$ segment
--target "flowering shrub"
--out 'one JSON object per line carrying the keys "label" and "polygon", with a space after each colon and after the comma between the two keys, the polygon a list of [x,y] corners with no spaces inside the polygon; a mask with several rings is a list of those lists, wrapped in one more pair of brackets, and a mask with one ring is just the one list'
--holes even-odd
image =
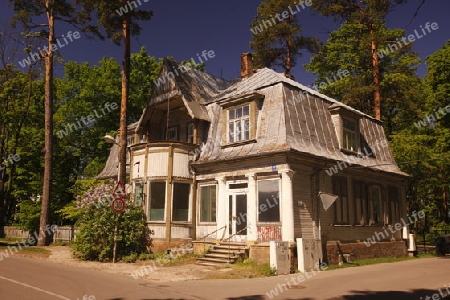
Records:
{"label": "flowering shrub", "polygon": [[81,196],[77,197],[76,202],[76,206],[80,211],[80,216],[76,224],[79,229],[74,242],[73,247],[75,256],[83,260],[88,260],[109,261],[113,258],[114,233],[116,222],[119,221],[118,241],[118,249],[117,253],[119,258],[134,253],[140,254],[146,252],[146,246],[150,244],[150,241],[142,207],[126,199],[126,210],[120,213],[115,213],[112,209],[110,204],[113,199],[112,191],[115,185],[114,180],[89,189]]}

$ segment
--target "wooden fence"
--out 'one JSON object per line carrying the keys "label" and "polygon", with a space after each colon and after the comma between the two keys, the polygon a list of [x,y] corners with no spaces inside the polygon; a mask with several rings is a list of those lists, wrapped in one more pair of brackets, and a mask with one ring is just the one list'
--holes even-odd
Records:
{"label": "wooden fence", "polygon": [[[56,226],[53,235],[53,242],[67,242],[71,241],[75,238],[76,232],[79,230],[71,226]],[[22,230],[15,226],[4,226],[4,230],[6,238],[26,239],[30,237],[32,233]]]}

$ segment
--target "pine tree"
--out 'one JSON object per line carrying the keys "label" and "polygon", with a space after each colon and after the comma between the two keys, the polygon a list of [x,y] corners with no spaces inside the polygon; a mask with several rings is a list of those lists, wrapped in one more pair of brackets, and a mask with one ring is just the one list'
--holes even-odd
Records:
{"label": "pine tree", "polygon": [[301,7],[297,5],[297,1],[291,0],[265,0],[259,6],[257,10],[257,14],[251,25],[252,39],[250,46],[254,51],[253,60],[254,58],[255,67],[259,68],[266,67],[281,67],[284,71],[285,76],[292,79],[292,69],[296,64],[297,57],[301,55],[300,49],[305,49],[313,53],[317,52],[320,47],[317,37],[305,37],[301,35],[301,26],[295,16]]}

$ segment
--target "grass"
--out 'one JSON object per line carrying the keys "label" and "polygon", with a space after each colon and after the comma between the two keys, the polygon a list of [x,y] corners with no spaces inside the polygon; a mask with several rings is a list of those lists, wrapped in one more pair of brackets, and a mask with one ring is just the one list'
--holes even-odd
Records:
{"label": "grass", "polygon": [[328,270],[340,269],[344,268],[353,267],[363,266],[382,263],[390,263],[409,260],[412,260],[420,258],[428,258],[435,257],[437,256],[431,253],[427,253],[429,254],[422,254],[417,257],[402,257],[394,258],[396,257],[384,258],[377,258],[365,259],[357,260],[351,263],[345,263],[341,265],[329,265],[327,269]]}
{"label": "grass", "polygon": [[[15,246],[18,251],[16,253],[15,250],[10,248],[10,251],[8,251],[9,255],[16,255],[37,257],[41,257],[45,258],[49,256],[51,252],[48,250],[40,247],[34,246],[29,246],[25,247],[21,244],[22,249],[20,250],[18,246],[15,245],[17,244],[12,244],[8,245],[11,247]],[[8,246],[2,245],[0,247],[0,251],[8,250]]]}
{"label": "grass", "polygon": [[170,258],[170,256],[164,253],[153,253],[151,254],[139,254],[141,255],[133,254],[122,257],[122,261],[128,263],[138,263],[148,260],[158,260],[162,262],[164,266],[173,266],[189,264],[194,263],[199,256],[198,254],[190,253],[173,257],[175,258]]}
{"label": "grass", "polygon": [[271,269],[269,264],[257,264],[249,259],[242,260],[238,260],[235,264],[228,265],[230,270],[220,273],[212,274],[203,279],[233,279],[254,278],[258,278],[271,276],[275,276],[275,270]]}
{"label": "grass", "polygon": [[72,245],[71,242],[59,241],[61,242],[55,242],[51,243],[50,247],[51,246],[70,246]]}
{"label": "grass", "polygon": [[13,242],[19,242],[23,240],[28,240],[25,238],[21,239],[19,238],[0,238],[0,243],[4,242],[8,243]]}

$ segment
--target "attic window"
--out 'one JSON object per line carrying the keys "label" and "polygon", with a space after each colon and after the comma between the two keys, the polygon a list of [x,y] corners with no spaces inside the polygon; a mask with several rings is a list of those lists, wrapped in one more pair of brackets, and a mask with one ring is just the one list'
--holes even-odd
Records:
{"label": "attic window", "polygon": [[357,126],[358,128],[356,121],[347,118],[343,118],[343,131],[342,148],[350,151],[357,152],[358,150],[357,135],[358,137],[357,131],[358,133]]}
{"label": "attic window", "polygon": [[250,139],[250,107],[248,104],[234,108],[228,109],[228,124],[227,131],[228,143],[237,143],[235,142],[245,141]]}
{"label": "attic window", "polygon": [[360,119],[360,115],[348,110],[341,105],[337,104],[333,104],[328,108],[330,112],[331,116],[331,120],[334,126],[335,131],[336,135],[339,145],[339,149],[344,153],[352,155],[361,152],[360,141],[360,127],[359,123]]}

